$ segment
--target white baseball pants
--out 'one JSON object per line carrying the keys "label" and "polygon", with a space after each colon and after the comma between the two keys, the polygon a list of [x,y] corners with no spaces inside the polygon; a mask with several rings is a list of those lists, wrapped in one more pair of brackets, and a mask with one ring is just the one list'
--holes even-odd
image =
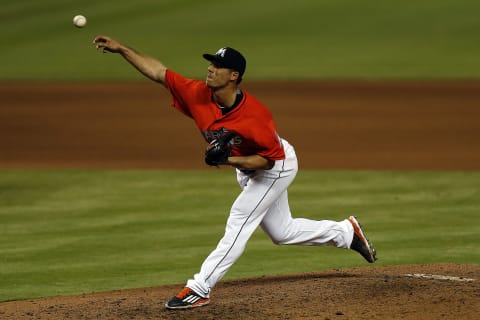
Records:
{"label": "white baseball pants", "polygon": [[339,222],[327,220],[318,221],[300,218],[292,218],[288,202],[287,189],[294,179],[298,170],[297,158],[293,147],[286,140],[282,140],[286,156],[286,160],[277,160],[273,168],[269,170],[258,170],[251,174],[246,174],[237,169],[237,180],[243,190],[233,204],[226,226],[225,234],[216,247],[204,261],[199,272],[187,282],[187,286],[205,298],[209,297],[210,291],[242,254],[249,239],[259,224],[276,245],[313,245],[317,246],[328,245],[344,248],[349,248],[353,238],[353,226],[346,220]]}

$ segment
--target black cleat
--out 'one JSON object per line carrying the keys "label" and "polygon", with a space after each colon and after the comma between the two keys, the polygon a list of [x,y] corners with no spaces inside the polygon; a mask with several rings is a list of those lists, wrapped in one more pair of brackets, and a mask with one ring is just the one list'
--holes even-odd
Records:
{"label": "black cleat", "polygon": [[351,249],[360,253],[369,263],[373,263],[377,260],[376,256],[376,252],[373,246],[369,241],[365,235],[358,220],[354,216],[350,216],[348,219],[352,225],[354,229],[354,234],[352,242],[350,248]]}
{"label": "black cleat", "polygon": [[202,297],[195,292],[191,289],[187,287],[185,288],[167,302],[166,301],[165,307],[168,309],[186,309],[198,307],[206,305],[210,302],[209,298]]}

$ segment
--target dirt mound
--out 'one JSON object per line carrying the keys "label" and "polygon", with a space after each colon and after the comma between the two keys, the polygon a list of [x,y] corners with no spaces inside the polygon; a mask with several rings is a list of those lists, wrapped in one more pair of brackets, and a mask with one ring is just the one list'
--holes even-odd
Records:
{"label": "dirt mound", "polygon": [[180,311],[169,311],[164,308],[164,302],[179,290],[182,285],[136,289],[62,297],[55,297],[32,300],[0,303],[0,319],[7,319],[206,319],[323,319],[424,319],[477,319],[480,311],[480,266],[445,264],[358,268],[354,269],[342,269],[304,274],[221,281],[213,292],[210,305],[192,310]]}

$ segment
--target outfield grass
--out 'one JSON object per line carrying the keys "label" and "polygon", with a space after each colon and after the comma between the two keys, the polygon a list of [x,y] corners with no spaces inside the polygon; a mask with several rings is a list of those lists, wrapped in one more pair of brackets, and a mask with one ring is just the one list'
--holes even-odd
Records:
{"label": "outfield grass", "polygon": [[[182,283],[194,273],[222,235],[229,208],[239,190],[231,169],[206,171],[144,171],[48,170],[0,170],[0,301],[177,283]],[[290,189],[290,201],[294,216],[318,219],[341,219],[352,214],[358,215],[379,252],[379,265],[444,262],[480,264],[478,212],[480,205],[480,172],[382,172],[302,171]],[[245,253],[228,274],[228,278],[304,272],[343,267],[365,266],[363,259],[353,252],[332,248],[275,246],[260,230],[254,234]]]}
{"label": "outfield grass", "polygon": [[[91,43],[96,34],[107,34],[124,41],[143,52],[159,57],[167,66],[193,77],[204,77],[206,64],[200,57],[206,51],[212,52],[226,45],[236,47],[245,53],[248,60],[246,79],[390,78],[480,78],[480,43],[478,39],[480,2],[469,0],[411,0],[403,1],[349,0],[339,1],[317,0],[245,0],[241,1],[207,0],[136,0],[85,0],[81,1],[63,0],[28,0],[4,2],[0,14],[0,37],[4,45],[0,51],[1,68],[0,81],[51,80],[138,80],[141,76],[119,58],[96,53]],[[75,14],[85,14],[89,20],[85,29],[73,28],[72,19]]]}

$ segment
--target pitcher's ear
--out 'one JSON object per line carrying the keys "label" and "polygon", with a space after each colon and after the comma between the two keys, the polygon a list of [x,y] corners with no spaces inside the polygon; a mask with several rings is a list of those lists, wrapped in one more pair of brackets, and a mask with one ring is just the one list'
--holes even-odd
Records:
{"label": "pitcher's ear", "polygon": [[240,75],[241,74],[237,71],[232,71],[230,79],[231,81],[235,81],[235,82],[239,79]]}

